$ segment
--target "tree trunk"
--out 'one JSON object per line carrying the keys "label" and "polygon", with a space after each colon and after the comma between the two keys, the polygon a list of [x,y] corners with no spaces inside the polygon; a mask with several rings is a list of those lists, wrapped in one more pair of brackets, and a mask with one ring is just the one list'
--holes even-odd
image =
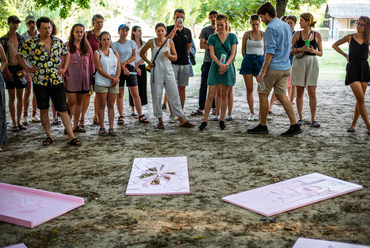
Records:
{"label": "tree trunk", "polygon": [[193,35],[193,38],[196,38],[197,36],[195,30],[196,32],[195,28],[195,24],[194,24],[192,16],[190,16],[190,18],[191,28],[193,32],[192,31]]}
{"label": "tree trunk", "polygon": [[285,14],[285,10],[287,5],[288,0],[276,0],[276,5],[277,17],[279,18]]}

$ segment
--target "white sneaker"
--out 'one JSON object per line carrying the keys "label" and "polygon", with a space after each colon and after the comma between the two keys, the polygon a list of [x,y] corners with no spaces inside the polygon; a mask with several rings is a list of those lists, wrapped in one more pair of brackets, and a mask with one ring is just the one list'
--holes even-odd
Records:
{"label": "white sneaker", "polygon": [[259,121],[260,119],[259,115],[254,115],[254,121]]}
{"label": "white sneaker", "polygon": [[267,115],[267,120],[272,120],[274,118],[270,115]]}
{"label": "white sneaker", "polygon": [[25,115],[22,119],[22,123],[23,125],[27,125],[28,123],[28,117],[26,116]]}
{"label": "white sneaker", "polygon": [[171,123],[175,123],[175,116],[174,115],[170,115],[169,120],[168,122]]}
{"label": "white sneaker", "polygon": [[250,121],[254,121],[255,119],[254,114],[251,113],[248,117],[247,120]]}
{"label": "white sneaker", "polygon": [[32,117],[32,122],[35,123],[40,123],[41,122],[40,118],[36,115]]}

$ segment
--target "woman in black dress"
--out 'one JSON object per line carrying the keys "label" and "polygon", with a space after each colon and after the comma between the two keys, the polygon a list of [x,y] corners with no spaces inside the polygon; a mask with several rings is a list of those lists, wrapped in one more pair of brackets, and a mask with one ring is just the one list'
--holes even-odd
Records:
{"label": "woman in black dress", "polygon": [[[354,117],[351,126],[346,130],[349,132],[354,132],[358,118],[361,116],[365,123],[368,131],[367,132],[370,136],[370,124],[364,100],[366,89],[370,80],[370,75],[368,59],[370,40],[370,17],[361,16],[357,22],[357,33],[348,35],[334,43],[332,47],[347,59],[346,75],[345,84],[350,86],[356,98],[356,105],[354,113]],[[349,43],[349,55],[346,54],[338,47],[345,43]]]}

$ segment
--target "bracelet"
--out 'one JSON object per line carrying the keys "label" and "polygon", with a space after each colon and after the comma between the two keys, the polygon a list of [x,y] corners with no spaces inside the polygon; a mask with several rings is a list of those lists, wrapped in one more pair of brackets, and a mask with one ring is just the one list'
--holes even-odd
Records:
{"label": "bracelet", "polygon": [[66,69],[64,68],[61,68],[65,73]]}
{"label": "bracelet", "polygon": [[176,33],[175,29],[173,29],[173,33]]}
{"label": "bracelet", "polygon": [[298,53],[298,48],[296,48],[296,53]]}
{"label": "bracelet", "polygon": [[116,78],[112,77],[112,81]]}
{"label": "bracelet", "polygon": [[4,73],[6,74],[10,71],[8,70]]}

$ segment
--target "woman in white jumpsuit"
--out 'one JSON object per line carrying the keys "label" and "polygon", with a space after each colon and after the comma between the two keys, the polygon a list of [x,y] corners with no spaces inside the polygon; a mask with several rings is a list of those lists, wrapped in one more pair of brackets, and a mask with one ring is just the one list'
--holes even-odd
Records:
{"label": "woman in white jumpsuit", "polygon": [[[177,55],[173,41],[165,38],[166,28],[163,23],[158,23],[155,28],[158,38],[150,39],[141,50],[140,53],[141,58],[151,67],[152,67],[150,81],[153,105],[153,111],[156,118],[158,118],[158,122],[157,129],[164,129],[162,114],[162,102],[163,88],[165,88],[173,112],[179,119],[180,123],[180,127],[193,127],[194,125],[185,120],[181,106],[180,99],[171,62],[177,60]],[[145,54],[150,47],[152,50],[152,61],[159,50],[160,50],[153,64],[152,62],[148,60]],[[162,44],[164,45],[160,48]]]}

